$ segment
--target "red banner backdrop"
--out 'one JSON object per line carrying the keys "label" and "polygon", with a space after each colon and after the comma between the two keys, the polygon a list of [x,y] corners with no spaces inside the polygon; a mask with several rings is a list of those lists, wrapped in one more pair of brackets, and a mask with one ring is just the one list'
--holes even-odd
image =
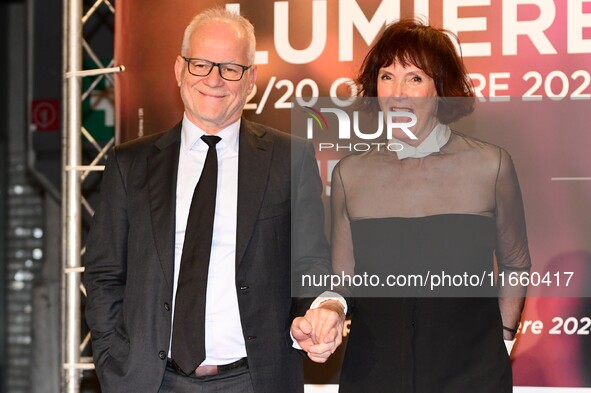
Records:
{"label": "red banner backdrop", "polygon": [[[475,115],[457,124],[458,129],[506,148],[513,155],[523,192],[534,271],[541,275],[572,270],[579,286],[591,282],[591,187],[591,136],[589,132],[591,101],[591,0],[348,0],[242,1],[230,4],[212,0],[192,1],[128,0],[117,2],[116,39],[116,64],[124,64],[127,72],[117,75],[116,91],[117,135],[120,142],[167,129],[182,119],[182,105],[174,76],[174,61],[180,50],[183,30],[195,13],[214,5],[224,5],[238,10],[252,21],[256,29],[258,74],[257,89],[249,99],[244,116],[289,132],[291,99],[298,96],[337,96],[344,100],[353,93],[348,87],[371,43],[385,24],[403,17],[419,17],[456,33],[462,43],[460,48],[480,99]],[[522,387],[578,387],[591,392],[591,297],[564,292],[534,292],[538,295],[528,299],[518,341],[512,354],[516,391],[564,391]],[[323,384],[337,382],[340,358],[339,354],[326,366],[307,366],[308,382]],[[328,157],[319,156],[322,176],[327,180],[334,162]],[[335,386],[325,386],[321,391],[333,391]]]}

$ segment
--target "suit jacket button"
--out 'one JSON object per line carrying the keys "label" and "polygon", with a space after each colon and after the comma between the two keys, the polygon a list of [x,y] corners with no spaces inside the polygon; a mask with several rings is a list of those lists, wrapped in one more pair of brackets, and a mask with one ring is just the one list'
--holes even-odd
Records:
{"label": "suit jacket button", "polygon": [[170,311],[170,304],[168,303],[164,303],[164,307],[166,311]]}
{"label": "suit jacket button", "polygon": [[240,285],[240,290],[244,291],[250,288],[247,286],[243,286],[245,285],[241,286]]}
{"label": "suit jacket button", "polygon": [[163,360],[166,359],[167,356],[165,351],[160,351],[158,354],[159,358]]}
{"label": "suit jacket button", "polygon": [[247,339],[249,340],[253,340],[257,338],[256,336],[248,336]]}

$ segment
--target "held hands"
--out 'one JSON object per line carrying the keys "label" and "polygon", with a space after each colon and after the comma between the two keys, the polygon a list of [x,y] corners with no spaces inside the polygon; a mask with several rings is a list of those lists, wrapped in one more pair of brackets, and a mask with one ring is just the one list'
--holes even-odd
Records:
{"label": "held hands", "polygon": [[318,308],[308,310],[304,317],[298,317],[294,319],[291,328],[292,335],[311,360],[318,363],[324,363],[342,342],[343,331],[345,320],[344,307],[339,301],[333,300],[328,300],[321,303]]}

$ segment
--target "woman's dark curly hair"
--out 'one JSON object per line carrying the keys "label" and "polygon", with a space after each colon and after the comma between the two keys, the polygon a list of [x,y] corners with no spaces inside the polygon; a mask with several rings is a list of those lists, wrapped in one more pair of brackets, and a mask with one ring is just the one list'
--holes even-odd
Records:
{"label": "woman's dark curly hair", "polygon": [[[437,114],[439,121],[445,125],[471,113],[474,108],[474,94],[471,82],[461,58],[458,54],[446,30],[435,28],[413,19],[403,19],[395,23],[388,25],[378,40],[370,50],[363,61],[357,80],[360,96],[366,98],[377,97],[377,83],[379,70],[396,62],[403,66],[414,65],[422,70],[433,79],[439,99]],[[376,100],[371,100],[373,106],[377,105]]]}

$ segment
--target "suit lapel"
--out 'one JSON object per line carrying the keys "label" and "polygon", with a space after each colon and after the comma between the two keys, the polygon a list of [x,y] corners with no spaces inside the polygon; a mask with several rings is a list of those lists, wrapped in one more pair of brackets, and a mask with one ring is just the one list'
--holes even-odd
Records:
{"label": "suit lapel", "polygon": [[236,263],[239,264],[245,252],[253,231],[264,195],[269,177],[273,147],[273,142],[264,138],[266,132],[251,126],[247,120],[242,119],[240,130],[239,145],[238,186],[237,221],[236,259]]}
{"label": "suit lapel", "polygon": [[180,143],[180,135],[181,125],[180,123],[156,141],[154,145],[155,149],[154,153],[148,157],[147,164],[148,172],[145,176],[148,176],[149,203],[154,241],[166,282],[172,287],[174,263],[175,212],[176,194],[176,184]]}

